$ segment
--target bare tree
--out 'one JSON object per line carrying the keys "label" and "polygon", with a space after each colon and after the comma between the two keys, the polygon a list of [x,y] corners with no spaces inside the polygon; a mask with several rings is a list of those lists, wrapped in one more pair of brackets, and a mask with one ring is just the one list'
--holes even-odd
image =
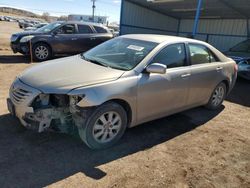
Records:
{"label": "bare tree", "polygon": [[42,14],[42,18],[48,22],[50,21],[50,14],[48,12],[45,12]]}
{"label": "bare tree", "polygon": [[68,17],[66,16],[61,16],[56,20],[59,21],[67,21],[68,19]]}

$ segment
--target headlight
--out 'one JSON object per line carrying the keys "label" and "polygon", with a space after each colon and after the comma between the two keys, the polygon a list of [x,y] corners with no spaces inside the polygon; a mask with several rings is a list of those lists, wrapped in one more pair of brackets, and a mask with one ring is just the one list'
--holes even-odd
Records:
{"label": "headlight", "polygon": [[16,35],[12,35],[11,38],[11,42],[15,42],[17,40],[18,36]]}
{"label": "headlight", "polygon": [[23,43],[30,41],[34,36],[32,35],[28,36],[26,36],[22,38],[21,38],[20,42]]}
{"label": "headlight", "polygon": [[78,95],[70,96],[70,104],[73,105],[77,105],[77,103],[78,103],[85,97],[84,93],[83,95]]}

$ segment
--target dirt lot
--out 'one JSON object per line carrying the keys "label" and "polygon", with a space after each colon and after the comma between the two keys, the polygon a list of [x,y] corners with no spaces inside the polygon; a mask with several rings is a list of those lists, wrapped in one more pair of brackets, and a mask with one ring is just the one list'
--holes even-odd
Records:
{"label": "dirt lot", "polygon": [[201,107],[145,124],[128,130],[123,138],[115,147],[102,151],[93,151],[87,148],[79,139],[66,135],[54,133],[46,133],[40,134],[24,129],[19,122],[9,115],[5,102],[11,82],[21,71],[30,66],[29,61],[21,56],[12,54],[9,48],[9,40],[10,34],[19,30],[16,23],[0,22],[0,152],[0,187],[41,187],[45,186],[54,187],[176,187],[212,187],[235,187],[250,188],[250,81],[238,80],[234,89],[219,111],[209,111]]}

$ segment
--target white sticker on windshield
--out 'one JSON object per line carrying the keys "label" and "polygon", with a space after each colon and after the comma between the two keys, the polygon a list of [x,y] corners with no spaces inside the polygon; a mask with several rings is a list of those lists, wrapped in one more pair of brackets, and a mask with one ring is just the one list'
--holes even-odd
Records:
{"label": "white sticker on windshield", "polygon": [[130,45],[126,48],[137,51],[141,51],[145,48],[143,47],[134,45]]}

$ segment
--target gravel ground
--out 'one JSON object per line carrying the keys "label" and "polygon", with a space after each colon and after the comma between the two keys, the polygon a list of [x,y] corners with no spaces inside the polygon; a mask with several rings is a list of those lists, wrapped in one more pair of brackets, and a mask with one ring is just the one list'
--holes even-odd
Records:
{"label": "gravel ground", "polygon": [[168,117],[147,123],[128,130],[119,143],[112,148],[101,151],[93,151],[89,149],[77,138],[67,135],[55,133],[45,133],[39,134],[22,127],[18,121],[9,115],[6,105],[6,100],[11,82],[24,69],[33,65],[29,63],[29,59],[12,53],[9,48],[9,39],[11,33],[19,31],[16,23],[0,22],[0,175],[0,183],[1,187],[88,187],[198,187],[235,187],[250,188],[250,82],[239,79],[234,89],[218,111],[209,111],[201,107],[190,110]]}

